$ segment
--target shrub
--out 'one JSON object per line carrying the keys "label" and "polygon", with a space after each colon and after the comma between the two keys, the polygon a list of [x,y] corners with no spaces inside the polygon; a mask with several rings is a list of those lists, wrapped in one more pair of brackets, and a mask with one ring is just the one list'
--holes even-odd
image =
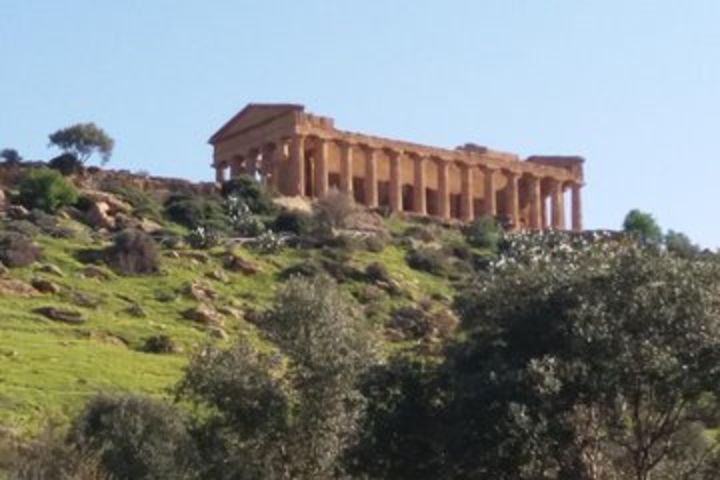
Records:
{"label": "shrub", "polygon": [[384,265],[378,262],[373,262],[366,266],[365,273],[368,279],[374,282],[381,282],[388,283],[392,282],[392,278]]}
{"label": "shrub", "polygon": [[249,207],[245,204],[243,200],[236,196],[232,195],[225,200],[225,208],[233,230],[239,235],[249,237],[255,237],[261,234],[265,231],[265,226],[261,220],[253,214]]}
{"label": "shrub", "polygon": [[103,467],[118,480],[184,479],[195,478],[192,467],[196,459],[194,446],[183,415],[167,403],[137,396],[101,394],[90,401],[86,406],[83,413],[73,422],[69,437],[71,442],[88,451],[96,452]]}
{"label": "shrub", "polygon": [[83,173],[84,169],[82,162],[74,155],[70,153],[64,153],[52,159],[48,164],[49,168],[56,170],[64,176],[66,176]]}
{"label": "shrub", "polygon": [[382,252],[385,248],[386,242],[384,238],[378,235],[373,235],[365,238],[365,249],[369,251],[369,252],[378,253]]}
{"label": "shrub", "polygon": [[150,353],[158,353],[162,354],[173,353],[178,351],[177,345],[169,335],[157,335],[147,338],[142,348],[142,351]]}
{"label": "shrub", "polygon": [[196,227],[188,234],[187,239],[188,244],[193,248],[198,249],[207,249],[215,247],[221,243],[221,235],[215,231],[201,227]]}
{"label": "shrub", "polygon": [[16,448],[9,468],[10,478],[16,480],[112,480],[110,476],[102,467],[96,454],[84,451],[76,445],[69,444],[56,427],[47,427],[31,442],[25,446]]}
{"label": "shrub", "polygon": [[138,230],[131,229],[127,229],[115,235],[112,246],[106,251],[106,261],[115,270],[124,275],[152,274],[159,272],[159,257],[154,240],[147,234]]}
{"label": "shrub", "polygon": [[425,311],[421,309],[412,307],[402,307],[394,310],[387,326],[401,332],[406,339],[418,339],[430,336],[434,331],[430,315]]}
{"label": "shrub", "polygon": [[429,227],[425,226],[412,225],[405,229],[402,237],[409,237],[427,243],[433,242],[435,239],[435,235]]}
{"label": "shrub", "polygon": [[179,224],[191,229],[202,227],[219,231],[226,231],[228,227],[228,220],[225,214],[222,204],[215,198],[192,194],[177,194],[172,196],[165,202],[165,213],[169,219]]}
{"label": "shrub", "polygon": [[25,235],[14,232],[4,232],[0,234],[0,262],[11,268],[25,267],[40,259],[42,252],[40,248],[32,242],[32,239]]}
{"label": "shrub", "polygon": [[315,260],[311,259],[290,266],[286,268],[279,273],[279,278],[282,280],[286,280],[295,276],[312,277],[319,275],[324,271],[323,267]]}
{"label": "shrub", "polygon": [[32,170],[21,182],[19,188],[19,194],[18,198],[20,203],[30,209],[37,208],[52,213],[65,206],[74,204],[78,199],[78,194],[76,190],[59,172],[45,168]]}
{"label": "shrub", "polygon": [[446,273],[448,260],[443,251],[432,248],[423,248],[410,251],[406,257],[407,265],[414,269],[437,275]]}
{"label": "shrub", "polygon": [[332,190],[317,202],[315,209],[315,218],[320,229],[329,230],[340,228],[347,228],[347,223],[350,216],[356,211],[357,207],[352,196],[336,190]]}
{"label": "shrub", "polygon": [[3,222],[2,228],[6,231],[11,232],[15,232],[26,236],[32,238],[42,233],[41,229],[36,225],[32,222],[28,220],[11,220]]}
{"label": "shrub", "polygon": [[269,214],[276,210],[270,193],[266,187],[253,178],[247,175],[241,175],[230,180],[224,183],[221,188],[221,193],[223,197],[228,198],[232,196],[239,198],[242,202],[246,204],[252,213],[257,214]]}
{"label": "shrub", "polygon": [[266,254],[270,254],[279,252],[283,246],[283,242],[281,238],[271,231],[267,231],[257,237],[256,241],[252,244],[253,248],[261,253]]}
{"label": "shrub", "polygon": [[310,232],[312,224],[312,216],[306,212],[298,210],[282,210],[277,216],[272,224],[272,230],[279,232],[286,232],[293,233],[297,235],[303,235]]}
{"label": "shrub", "polygon": [[493,218],[487,216],[483,216],[474,220],[471,224],[467,226],[464,233],[468,242],[473,246],[480,248],[496,251],[502,234],[501,228]]}

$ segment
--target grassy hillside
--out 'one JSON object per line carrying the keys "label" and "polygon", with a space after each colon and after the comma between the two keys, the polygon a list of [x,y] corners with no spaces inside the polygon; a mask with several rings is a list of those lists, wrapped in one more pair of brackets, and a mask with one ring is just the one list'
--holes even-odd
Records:
{"label": "grassy hillside", "polygon": [[[80,408],[88,397],[102,390],[139,392],[165,396],[179,378],[190,354],[208,342],[229,342],[238,337],[250,342],[263,342],[256,327],[246,319],[246,312],[267,308],[282,277],[279,273],[292,265],[332,257],[340,249],[287,247],[276,253],[263,255],[243,246],[232,247],[233,253],[256,265],[259,272],[249,275],[223,269],[222,256],[227,247],[204,250],[163,248],[160,274],[145,276],[121,276],[105,268],[108,279],[87,278],[81,273],[88,265],[79,260],[83,251],[107,247],[109,237],[95,234],[93,228],[65,218],[62,223],[76,232],[69,240],[40,234],[34,239],[43,249],[43,260],[28,267],[9,270],[3,277],[30,282],[39,278],[50,280],[60,287],[60,293],[31,296],[0,295],[0,425],[24,435],[34,432],[47,420],[64,421]],[[362,277],[344,279],[343,287],[361,299],[367,313],[377,320],[379,333],[394,308],[425,300],[441,309],[454,290],[449,275],[435,275],[411,269],[405,261],[411,244],[405,236],[410,223],[396,218],[385,220],[390,240],[381,252],[372,252],[359,248],[342,248],[347,267],[361,273],[372,261],[384,265],[403,294],[389,296]],[[192,283],[205,285],[218,295],[212,303],[217,308],[230,307],[223,323],[230,338],[219,339],[210,334],[206,326],[185,318],[182,313],[200,303],[185,292]],[[33,310],[49,306],[80,311],[86,320],[83,325],[69,325],[50,320]],[[181,351],[169,354],[145,353],[142,348],[147,338],[165,334],[175,341]],[[457,231],[433,226],[435,237],[449,240],[460,237]],[[388,348],[413,347],[415,342],[387,342]],[[63,275],[43,271],[46,264],[57,266]],[[131,308],[135,303],[144,313],[143,317]],[[219,270],[223,270],[224,280],[214,278]]]}

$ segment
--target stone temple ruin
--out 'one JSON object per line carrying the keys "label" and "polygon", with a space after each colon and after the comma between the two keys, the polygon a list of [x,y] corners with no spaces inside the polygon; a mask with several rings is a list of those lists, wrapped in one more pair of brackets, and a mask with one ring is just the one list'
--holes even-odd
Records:
{"label": "stone temple ruin", "polygon": [[[245,174],[259,177],[282,195],[320,198],[333,188],[351,194],[357,202],[370,208],[384,207],[396,212],[433,216],[446,220],[471,221],[478,216],[491,216],[501,219],[511,228],[518,230],[570,229],[582,231],[581,189],[583,185],[583,158],[576,156],[531,156],[523,160],[519,156],[468,143],[455,149],[446,149],[336,129],[333,119],[308,113],[302,105],[284,104],[249,104],[216,132],[208,141],[214,148],[214,167],[217,182],[223,182],[230,176]],[[567,195],[571,204],[569,220],[565,209]]]}

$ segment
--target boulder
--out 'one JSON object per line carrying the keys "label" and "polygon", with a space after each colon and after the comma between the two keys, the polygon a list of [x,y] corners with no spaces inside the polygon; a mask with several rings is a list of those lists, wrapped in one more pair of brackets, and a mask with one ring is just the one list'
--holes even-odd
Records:
{"label": "boulder", "polygon": [[112,214],[121,213],[130,214],[133,209],[130,204],[121,200],[116,196],[110,193],[97,190],[87,189],[83,189],[81,192],[82,196],[94,203],[103,203],[107,205],[109,210]]}
{"label": "boulder", "polygon": [[225,283],[228,281],[228,278],[224,271],[219,269],[213,271],[206,274],[207,277],[214,280]]}
{"label": "boulder", "polygon": [[85,320],[80,312],[72,310],[59,309],[54,307],[41,307],[33,310],[33,312],[41,315],[51,320],[74,325],[86,323]]}
{"label": "boulder", "polygon": [[57,265],[51,264],[43,264],[38,267],[38,271],[46,273],[60,277],[64,277],[64,273],[62,271]]}
{"label": "boulder", "polygon": [[208,325],[221,326],[224,324],[224,320],[221,314],[212,307],[208,305],[201,305],[187,310],[183,313],[184,318],[203,324]]}
{"label": "boulder", "polygon": [[224,256],[223,263],[224,267],[228,270],[236,272],[240,272],[247,275],[253,275],[259,272],[259,267],[255,264],[237,255],[229,253]]}
{"label": "boulder", "polygon": [[19,280],[8,278],[0,278],[0,296],[29,297],[38,295],[39,292],[29,284]]}
{"label": "boulder", "polygon": [[221,314],[235,319],[242,319],[243,317],[243,313],[241,310],[226,306],[222,306],[224,307],[220,307],[216,310]]}
{"label": "boulder", "polygon": [[194,282],[189,284],[184,288],[183,293],[193,299],[200,302],[212,302],[218,298],[218,294],[213,290],[207,286],[199,283]]}
{"label": "boulder", "polygon": [[2,189],[0,189],[0,214],[6,213],[5,212],[5,211],[8,205],[7,197]]}
{"label": "boulder", "polygon": [[116,225],[115,219],[110,215],[110,206],[106,202],[98,201],[91,203],[85,215],[85,220],[92,226],[98,228],[114,229]]}
{"label": "boulder", "polygon": [[227,340],[229,337],[228,333],[222,328],[217,326],[212,326],[208,328],[208,333],[213,337],[222,340]]}
{"label": "boulder", "polygon": [[88,265],[80,272],[83,277],[88,278],[92,278],[102,280],[108,280],[111,278],[111,274],[104,269],[100,267],[93,265]]}
{"label": "boulder", "polygon": [[42,293],[49,294],[57,294],[61,291],[61,287],[57,284],[49,280],[41,278],[34,278],[31,282],[32,287],[38,291]]}

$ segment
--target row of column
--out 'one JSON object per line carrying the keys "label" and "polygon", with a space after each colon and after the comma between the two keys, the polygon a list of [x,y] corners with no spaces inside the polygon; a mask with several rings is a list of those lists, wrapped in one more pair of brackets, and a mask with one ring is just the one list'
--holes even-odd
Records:
{"label": "row of column", "polygon": [[[520,224],[520,195],[519,188],[520,174],[514,171],[493,169],[486,166],[477,166],[482,171],[485,192],[480,213],[476,212],[473,191],[475,167],[468,164],[460,163],[460,219],[471,222],[477,215],[496,217],[498,213],[496,182],[499,174],[504,175],[507,181],[504,213],[515,227]],[[554,179],[548,179],[549,191],[543,196],[541,177],[525,174],[527,179],[529,210],[528,227],[533,230],[541,230],[550,226],[556,229],[566,229],[565,218],[564,192],[568,185]],[[413,162],[413,212],[420,215],[427,215],[427,196],[426,165],[428,161],[436,162],[438,171],[437,207],[436,216],[447,219],[451,218],[451,197],[449,177],[450,161],[435,157],[423,156],[416,153],[407,153]],[[254,149],[242,160],[244,173],[254,175],[257,170],[257,160],[261,157],[270,184],[279,189],[281,158],[285,156],[285,143],[277,142],[260,149]],[[305,153],[306,136],[296,135],[289,140],[289,160],[288,171],[281,174],[288,176],[285,193],[289,195],[304,195],[306,182]],[[313,196],[323,197],[329,191],[329,176],[328,139],[314,138]],[[377,149],[362,144],[365,150],[364,195],[365,205],[371,208],[378,207],[378,180]],[[403,153],[397,150],[385,149],[390,162],[389,205],[392,211],[403,211],[401,160]],[[345,141],[338,141],[340,148],[340,172],[339,189],[352,195],[353,187],[353,175],[354,145]],[[582,231],[581,183],[571,183],[571,225],[573,230]],[[550,199],[550,211],[545,207],[548,195]]]}

